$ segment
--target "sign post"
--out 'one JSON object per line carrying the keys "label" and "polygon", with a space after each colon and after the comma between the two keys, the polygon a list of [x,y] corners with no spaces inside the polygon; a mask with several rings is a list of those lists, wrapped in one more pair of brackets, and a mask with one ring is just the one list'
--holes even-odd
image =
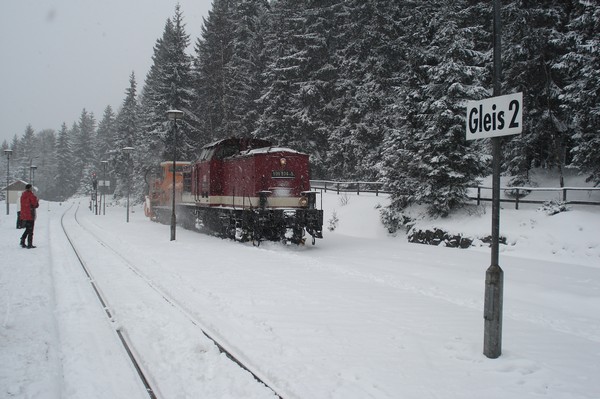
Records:
{"label": "sign post", "polygon": [[503,290],[504,277],[503,272],[499,264],[499,233],[500,211],[500,180],[501,136],[520,134],[522,130],[522,120],[523,108],[522,93],[501,96],[501,11],[500,0],[494,0],[494,89],[492,98],[479,101],[470,101],[467,106],[467,113],[466,140],[472,140],[482,138],[491,138],[492,142],[493,167],[492,190],[492,235],[491,264],[486,273],[484,301],[484,355],[490,358],[498,358],[501,354],[502,330]]}
{"label": "sign post", "polygon": [[466,139],[471,140],[485,138],[491,138],[492,142],[493,167],[492,190],[492,231],[491,266],[486,270],[484,309],[484,354],[489,358],[498,358],[501,354],[502,332],[503,285],[504,275],[499,263],[499,241],[500,203],[500,182],[501,136],[520,134],[522,130],[522,92],[509,95],[498,96],[478,101],[470,101],[467,106],[467,114]]}

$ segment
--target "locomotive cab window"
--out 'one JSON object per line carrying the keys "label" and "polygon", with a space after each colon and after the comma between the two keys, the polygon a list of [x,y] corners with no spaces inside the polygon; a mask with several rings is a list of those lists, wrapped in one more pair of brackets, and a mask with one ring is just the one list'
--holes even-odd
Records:
{"label": "locomotive cab window", "polygon": [[214,146],[209,148],[204,148],[201,153],[200,156],[200,161],[205,161],[210,159],[213,157],[215,150]]}
{"label": "locomotive cab window", "polygon": [[230,157],[239,153],[239,148],[237,145],[233,144],[225,144],[217,150],[217,159],[223,159],[229,157]]}

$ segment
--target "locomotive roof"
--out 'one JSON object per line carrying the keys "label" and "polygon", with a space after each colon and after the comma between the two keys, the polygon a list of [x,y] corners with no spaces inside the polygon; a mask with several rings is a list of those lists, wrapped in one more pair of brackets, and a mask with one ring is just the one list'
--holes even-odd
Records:
{"label": "locomotive roof", "polygon": [[200,160],[212,159],[216,157],[219,159],[234,157],[243,157],[258,154],[263,154],[279,152],[285,152],[306,155],[302,153],[285,147],[274,147],[270,141],[261,139],[232,137],[214,142],[203,147],[199,157]]}
{"label": "locomotive roof", "polygon": [[219,146],[219,145],[234,144],[239,144],[240,152],[245,154],[284,151],[288,152],[301,153],[301,152],[285,147],[273,147],[272,142],[264,139],[247,138],[243,138],[231,137],[233,138],[222,139],[206,145],[202,149],[206,149]]}
{"label": "locomotive roof", "polygon": [[[176,165],[190,165],[191,163],[192,162],[186,161],[176,161]],[[173,162],[171,161],[164,161],[160,163],[161,166],[170,165],[172,165]]]}
{"label": "locomotive roof", "polygon": [[289,148],[283,147],[265,147],[261,148],[258,148],[250,150],[247,151],[242,153],[242,155],[247,155],[258,154],[276,152],[289,152],[298,154],[302,154],[304,155],[303,153]]}

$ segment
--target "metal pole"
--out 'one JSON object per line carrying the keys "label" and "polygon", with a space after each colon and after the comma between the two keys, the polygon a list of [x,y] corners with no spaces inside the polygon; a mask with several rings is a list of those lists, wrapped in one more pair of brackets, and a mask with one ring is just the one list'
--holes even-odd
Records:
{"label": "metal pole", "polygon": [[177,145],[176,141],[177,135],[177,121],[178,120],[174,119],[173,144],[173,152],[172,175],[172,205],[171,224],[170,228],[171,232],[170,240],[172,241],[176,239],[176,221],[175,200],[176,188],[175,190],[176,180],[175,176],[176,168],[176,151]]}
{"label": "metal pole", "polygon": [[131,163],[132,163],[130,154],[134,151],[134,147],[124,147],[123,150],[127,157],[126,160],[127,184],[127,215],[126,220],[128,224],[129,220],[129,212],[130,204],[129,206],[131,179],[132,167]]}
{"label": "metal pole", "polygon": [[106,184],[106,161],[103,161],[103,187],[101,197],[102,195],[103,211],[103,215],[105,215],[105,204],[106,198],[105,200]]}
{"label": "metal pole", "polygon": [[[127,215],[126,222],[129,223],[129,207],[130,207],[129,203],[130,195],[131,175],[130,169],[128,165],[127,165],[128,176],[127,183]],[[130,156],[128,154],[128,163],[129,164],[129,158]]]}
{"label": "metal pole", "polygon": [[[503,272],[499,264],[499,233],[500,211],[500,172],[501,142],[499,137],[493,137],[492,142],[493,163],[492,194],[492,239],[491,264],[486,273],[484,311],[484,355],[490,358],[498,358],[501,354],[502,336],[503,285],[504,279]],[[500,0],[494,0],[494,28],[493,32],[494,48],[494,96],[501,96],[501,7]]]}
{"label": "metal pole", "polygon": [[129,204],[130,190],[129,183],[130,185],[129,178],[128,177],[128,182],[127,199],[127,213],[126,222],[129,223]]}
{"label": "metal pole", "polygon": [[7,157],[7,173],[6,192],[6,215],[9,215],[9,179],[10,173],[9,175],[10,159],[10,155],[11,151],[9,150],[5,150],[5,153]]}

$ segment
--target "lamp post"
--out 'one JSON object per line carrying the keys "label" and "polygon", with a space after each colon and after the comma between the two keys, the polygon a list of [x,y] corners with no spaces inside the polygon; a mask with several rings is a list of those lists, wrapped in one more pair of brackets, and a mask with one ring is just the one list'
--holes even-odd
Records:
{"label": "lamp post", "polygon": [[[130,180],[131,174],[130,170],[129,165],[127,165],[127,207],[126,222],[129,223],[129,212],[130,204],[129,206],[130,190]],[[127,156],[128,163],[129,164],[130,159],[130,155],[134,149],[133,147],[125,147],[124,146],[123,151]]]}
{"label": "lamp post", "polygon": [[175,175],[176,169],[176,163],[177,135],[177,120],[182,119],[184,114],[183,111],[172,109],[167,111],[168,119],[173,121],[173,138],[172,142],[173,148],[172,175],[172,205],[171,224],[170,229],[171,233],[170,240],[172,241],[176,239],[176,213],[175,209],[176,181]]}
{"label": "lamp post", "polygon": [[106,198],[105,200],[106,184],[106,167],[108,163],[109,162],[105,160],[101,161],[101,162],[103,166],[103,181],[101,197],[103,210],[103,215],[105,215],[105,204]]}
{"label": "lamp post", "polygon": [[9,175],[10,157],[13,151],[9,149],[5,149],[4,152],[7,158],[7,171],[6,192],[6,214],[9,215]]}
{"label": "lamp post", "polygon": [[34,185],[34,181],[35,171],[37,168],[38,167],[34,165],[30,165],[30,181],[32,185],[32,188]]}

